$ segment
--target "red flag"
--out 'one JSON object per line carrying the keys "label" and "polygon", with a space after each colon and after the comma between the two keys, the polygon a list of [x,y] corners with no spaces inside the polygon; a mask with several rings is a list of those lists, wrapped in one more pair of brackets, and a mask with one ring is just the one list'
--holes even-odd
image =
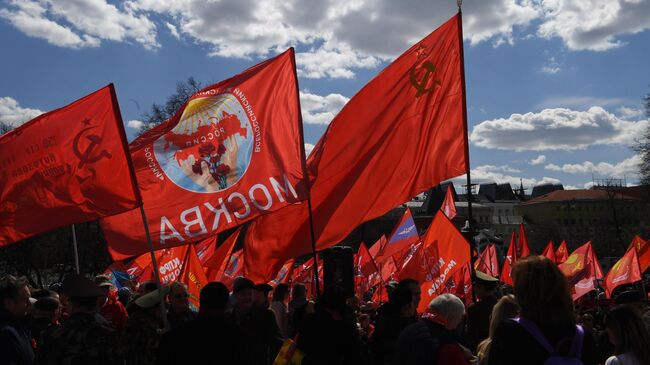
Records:
{"label": "red flag", "polygon": [[[467,170],[463,94],[461,55],[462,41],[459,36],[460,18],[458,14],[398,58],[356,94],[336,116],[312,152],[307,163],[310,182],[313,219],[318,251],[340,242],[362,223],[382,215],[412,197],[444,180],[464,174]],[[309,215],[306,203],[289,207],[255,220],[248,229],[245,243],[251,254],[247,270],[253,280],[270,279],[286,259],[310,252]]]}
{"label": "red flag", "polygon": [[544,256],[548,258],[555,263],[557,263],[553,241],[551,239],[547,245],[542,254],[542,256]]}
{"label": "red flag", "polygon": [[449,219],[452,220],[457,214],[457,212],[455,204],[451,185],[448,185],[446,195],[442,205],[442,210]]}
{"label": "red flag", "polygon": [[516,263],[517,259],[517,251],[515,239],[515,234],[516,233],[512,232],[511,240],[508,249],[504,262],[500,277],[501,281],[505,284],[513,285],[512,277],[511,276],[512,266]]}
{"label": "red flag", "polygon": [[566,241],[563,240],[559,246],[555,254],[557,261],[556,261],[558,265],[566,261],[568,257],[568,250],[566,245]]}
{"label": "red flag", "polygon": [[240,276],[244,276],[244,269],[245,261],[244,250],[240,249],[230,255],[227,265],[219,281],[223,282],[229,289],[232,289],[232,286],[235,279]]}
{"label": "red flag", "polygon": [[158,268],[161,282],[165,284],[178,280],[180,276],[184,260],[186,256],[189,245],[179,246],[168,249],[162,250],[162,255],[157,260]]}
{"label": "red flag", "polygon": [[589,241],[572,252],[567,259],[567,260],[558,266],[568,279],[572,288],[572,295],[574,301],[591,291],[596,289],[596,279],[603,279],[603,272],[594,252],[591,241]]}
{"label": "red flag", "polygon": [[209,237],[196,244],[195,250],[197,255],[202,265],[210,257],[213,255],[217,247],[217,235],[213,235],[215,236]]}
{"label": "red flag", "polygon": [[58,227],[91,220],[128,211],[142,205],[131,169],[121,117],[113,85],[111,84],[62,108],[43,114],[0,137],[0,247],[4,246]]}
{"label": "red flag", "polygon": [[374,273],[370,275],[370,279],[369,286],[372,287],[376,285],[384,285],[388,282],[397,279],[397,267],[394,260],[391,258],[390,260],[386,260],[379,264],[379,270]]}
{"label": "red flag", "polygon": [[206,268],[206,274],[210,281],[220,281],[228,263],[238,239],[241,229],[241,228],[232,233],[210,256],[208,256],[202,261],[202,265]]}
{"label": "red flag", "polygon": [[475,263],[475,270],[481,271],[493,277],[498,278],[499,276],[499,267],[497,253],[495,244],[489,243],[484,249],[481,254],[479,258]]}
{"label": "red flag", "polygon": [[611,295],[615,288],[624,284],[630,284],[642,280],[640,268],[636,250],[632,247],[630,247],[622,258],[617,261],[615,265],[611,268],[604,280],[603,285],[607,298],[611,298]]}
{"label": "red flag", "polygon": [[378,267],[373,258],[371,254],[363,242],[359,246],[358,252],[354,255],[355,271],[355,276],[368,278],[372,273],[378,272]]}
{"label": "red flag", "polygon": [[[144,134],[131,143],[131,153],[155,248],[168,247],[196,241],[241,224],[261,214],[265,214],[306,198],[303,169],[301,157],[304,151],[299,130],[299,109],[292,49],[276,57],[255,66],[234,77],[203,89],[192,96],[171,119]],[[131,212],[102,220],[102,224],[111,254],[116,259],[139,254],[148,250],[140,212]]]}
{"label": "red flag", "polygon": [[369,253],[372,259],[376,261],[376,260],[380,258],[381,252],[382,252],[387,241],[386,237],[383,234],[369,249]]}
{"label": "red flag", "polygon": [[194,245],[189,245],[182,271],[179,280],[187,285],[188,289],[190,303],[196,308],[199,308],[200,300],[199,302],[201,288],[207,284],[208,280],[196,252]]}
{"label": "red flag", "polygon": [[277,274],[275,279],[268,283],[275,288],[278,284],[283,283],[289,283],[291,278],[294,267],[294,259],[290,259],[285,263]]}
{"label": "red flag", "polygon": [[638,235],[635,235],[628,249],[628,251],[630,247],[635,247],[635,248],[640,266],[641,273],[645,272],[650,266],[650,240],[646,241]]}
{"label": "red flag", "polygon": [[418,280],[421,286],[422,298],[417,311],[423,312],[433,298],[442,293],[444,289],[444,283],[466,264],[470,262],[470,246],[463,236],[442,211],[438,211],[425,235],[422,240],[421,247],[405,265],[400,274],[400,278],[412,278]]}
{"label": "red flag", "polygon": [[460,270],[456,271],[454,275],[446,281],[444,292],[453,294],[457,296],[464,302],[466,306],[470,305],[473,302],[472,291],[473,290],[471,276],[471,270],[469,264],[463,266]]}
{"label": "red flag", "polygon": [[520,224],[518,240],[518,244],[517,245],[520,253],[519,257],[524,258],[528,256],[530,256],[530,251],[527,240],[525,231],[524,226],[523,224]]}
{"label": "red flag", "polygon": [[407,208],[402,217],[393,230],[387,242],[383,245],[380,253],[375,259],[379,262],[385,259],[391,258],[392,256],[413,245],[420,241],[420,237],[418,233],[417,228],[413,219],[410,209]]}

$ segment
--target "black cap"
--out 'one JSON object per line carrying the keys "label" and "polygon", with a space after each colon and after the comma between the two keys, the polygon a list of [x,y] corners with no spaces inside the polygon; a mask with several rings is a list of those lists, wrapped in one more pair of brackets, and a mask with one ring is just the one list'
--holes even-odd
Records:
{"label": "black cap", "polygon": [[234,280],[233,285],[233,293],[236,293],[242,290],[247,289],[254,289],[255,285],[252,280],[242,277],[238,277]]}
{"label": "black cap", "polygon": [[51,297],[42,297],[35,302],[34,307],[35,309],[45,311],[51,311],[56,310],[59,306],[59,301]]}
{"label": "black cap", "polygon": [[95,297],[103,295],[103,293],[95,283],[89,279],[77,274],[71,274],[66,277],[63,282],[61,286],[61,292],[66,295],[70,297]]}
{"label": "black cap", "polygon": [[273,291],[273,287],[270,285],[266,283],[261,283],[263,284],[256,284],[254,287],[255,290],[263,292],[266,294],[271,293],[269,292]]}
{"label": "black cap", "polygon": [[616,295],[615,302],[617,304],[624,304],[644,302],[645,299],[643,293],[637,290],[630,290],[620,293],[617,297]]}

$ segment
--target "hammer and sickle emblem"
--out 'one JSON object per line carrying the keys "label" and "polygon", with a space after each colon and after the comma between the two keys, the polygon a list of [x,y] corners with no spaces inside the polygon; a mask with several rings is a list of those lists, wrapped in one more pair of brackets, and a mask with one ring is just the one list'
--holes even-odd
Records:
{"label": "hammer and sickle emblem", "polygon": [[424,61],[421,66],[425,71],[424,75],[423,75],[421,80],[417,80],[416,75],[416,67],[415,65],[411,68],[410,73],[410,81],[412,85],[416,88],[417,92],[415,96],[419,97],[424,94],[429,92],[433,89],[434,85],[433,84],[440,84],[440,80],[434,80],[431,86],[427,88],[428,81],[431,74],[436,71],[436,67],[431,61]]}
{"label": "hammer and sickle emblem", "polygon": [[93,127],[89,127],[82,130],[76,135],[73,141],[73,150],[74,154],[78,157],[80,161],[77,168],[82,168],[85,164],[89,164],[94,163],[98,161],[103,158],[111,158],[112,156],[109,152],[105,150],[101,150],[93,155],[93,152],[101,145],[102,139],[101,137],[95,134],[86,135],[86,139],[91,142],[82,152],[80,149],[79,143],[84,133],[96,127],[94,125]]}

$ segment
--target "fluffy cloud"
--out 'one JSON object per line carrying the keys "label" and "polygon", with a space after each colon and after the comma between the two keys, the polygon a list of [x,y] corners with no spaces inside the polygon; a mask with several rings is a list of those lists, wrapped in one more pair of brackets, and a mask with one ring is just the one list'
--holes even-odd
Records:
{"label": "fluffy cloud", "polygon": [[643,108],[639,107],[628,107],[622,106],[624,107],[620,107],[617,111],[621,118],[626,119],[636,119],[643,116],[645,112]]}
{"label": "fluffy cloud", "polygon": [[555,57],[551,57],[541,69],[541,72],[547,74],[552,75],[556,74],[561,71],[560,64],[556,61]]}
{"label": "fluffy cloud", "polygon": [[0,97],[0,123],[8,125],[12,127],[16,127],[29,120],[30,120],[43,113],[41,110],[21,107],[17,101],[10,97]]}
{"label": "fluffy cloud", "polygon": [[565,164],[561,166],[554,164],[547,164],[544,168],[547,170],[567,173],[572,174],[587,174],[594,173],[603,176],[612,176],[621,177],[627,175],[637,176],[638,168],[642,160],[640,155],[635,155],[618,163],[614,164],[605,162],[595,163],[588,161],[578,164]]}
{"label": "fluffy cloud", "polygon": [[622,120],[600,107],[592,107],[585,111],[575,111],[563,108],[545,109],[538,113],[513,114],[508,118],[503,118],[481,122],[473,128],[470,138],[473,144],[480,147],[496,149],[521,151],[526,150],[542,151],[547,150],[568,150],[583,149],[592,145],[610,145],[615,144],[632,145],[637,137],[648,127],[648,120],[634,122]]}
{"label": "fluffy cloud", "polygon": [[543,164],[546,160],[546,156],[544,155],[539,155],[539,156],[531,160],[530,163],[532,165],[538,165]]}
{"label": "fluffy cloud", "polygon": [[309,143],[305,143],[304,145],[306,156],[309,156],[313,150],[315,146],[314,145]]}
{"label": "fluffy cloud", "polygon": [[121,42],[131,40],[141,44],[148,49],[154,49],[159,47],[156,38],[156,25],[143,14],[137,14],[126,8],[120,9],[104,0],[68,0],[64,1],[44,0],[11,0],[8,7],[0,9],[0,17],[4,18],[21,31],[30,36],[44,39],[53,45],[70,48],[98,47],[102,40],[108,40]]}
{"label": "fluffy cloud", "polygon": [[623,42],[617,37],[620,35],[637,33],[650,28],[650,2],[639,0],[541,0],[540,5],[542,13],[542,22],[538,30],[538,35],[545,38],[560,37],[570,50],[583,50],[602,51],[622,46]]}
{"label": "fluffy cloud", "polygon": [[[515,176],[501,172],[492,165],[482,165],[471,170],[472,183],[509,183],[513,187],[519,187],[523,182],[524,188],[528,189],[541,184],[559,184],[561,180],[549,177],[543,177],[539,179],[520,176]],[[466,184],[466,176],[464,175],[451,180],[457,185],[461,185]]]}
{"label": "fluffy cloud", "polygon": [[139,130],[141,130],[144,126],[144,122],[137,120],[131,120],[127,122],[127,126],[134,129]]}
{"label": "fluffy cloud", "polygon": [[329,124],[336,115],[347,102],[350,99],[340,94],[331,94],[324,96],[313,94],[306,91],[300,93],[300,98],[303,120],[304,123],[309,124]]}

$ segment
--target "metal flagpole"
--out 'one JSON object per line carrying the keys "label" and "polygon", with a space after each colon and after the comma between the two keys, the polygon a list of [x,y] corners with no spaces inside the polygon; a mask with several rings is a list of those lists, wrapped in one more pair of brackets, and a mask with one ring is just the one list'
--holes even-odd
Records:
{"label": "metal flagpole", "polygon": [[80,269],[78,252],[78,248],[76,234],[75,226],[76,225],[72,224],[72,231],[73,245],[75,264],[75,268],[76,274],[80,275]]}

